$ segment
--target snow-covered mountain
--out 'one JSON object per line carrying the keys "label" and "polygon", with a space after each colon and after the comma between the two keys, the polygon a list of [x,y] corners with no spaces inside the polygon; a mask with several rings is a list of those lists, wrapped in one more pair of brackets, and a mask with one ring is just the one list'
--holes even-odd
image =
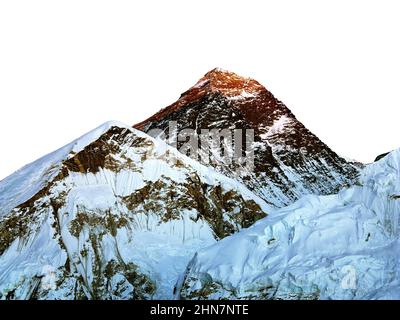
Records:
{"label": "snow-covered mountain", "polygon": [[178,285],[181,297],[187,299],[358,299],[400,299],[400,149],[390,153],[364,169],[357,184],[334,195],[326,196],[306,196],[292,205],[278,211],[273,215],[259,221],[253,226],[225,239],[210,247],[199,251],[190,263],[187,272]]}
{"label": "snow-covered mountain", "polygon": [[195,162],[163,143],[120,123],[111,122],[105,124],[57,151],[27,166],[0,182],[0,299],[129,299],[172,298],[174,284],[196,250],[250,225],[267,214],[269,206],[239,183]]}
{"label": "snow-covered mountain", "polygon": [[220,159],[213,157],[211,165],[224,174],[240,181],[273,206],[281,207],[291,203],[306,194],[331,194],[337,191],[345,185],[352,184],[355,180],[361,165],[348,162],[334,152],[304,126],[285,105],[273,96],[268,90],[255,80],[242,77],[234,73],[219,69],[213,69],[203,77],[191,88],[182,94],[177,101],[134,127],[146,132],[156,128],[164,130],[167,137],[169,132],[168,128],[170,121],[176,121],[178,130],[189,128],[195,129],[197,133],[201,134],[201,129],[254,129],[254,143],[251,149],[254,150],[254,171],[237,171],[237,164],[227,163]]}
{"label": "snow-covered mountain", "polygon": [[[339,157],[298,121],[288,108],[257,82],[216,68],[208,73],[175,103],[133,128],[118,122],[108,122],[60,149],[26,166],[0,182],[0,299],[122,299],[223,298],[299,298],[383,297],[395,296],[397,276],[397,256],[393,251],[397,242],[398,184],[398,152],[381,156],[379,162],[365,167]],[[254,129],[254,171],[237,170],[238,164],[227,162],[213,152],[209,165],[192,159],[164,142],[147,134],[153,129],[168,130],[170,121],[177,123],[177,132],[184,128],[207,129]],[[344,293],[334,285],[338,270],[351,262],[368,284],[357,288],[379,288],[378,281],[384,281],[390,288],[375,294],[356,289]],[[391,276],[378,276],[383,269]]]}

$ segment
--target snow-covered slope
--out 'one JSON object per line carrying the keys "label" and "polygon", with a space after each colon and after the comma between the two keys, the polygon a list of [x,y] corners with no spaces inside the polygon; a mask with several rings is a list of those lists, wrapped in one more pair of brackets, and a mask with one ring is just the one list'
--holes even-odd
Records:
{"label": "snow-covered slope", "polygon": [[105,124],[57,151],[42,158],[27,166],[0,182],[0,299],[79,299],[83,298],[100,299],[123,299],[172,298],[174,285],[190,259],[197,250],[241,229],[264,217],[269,210],[268,205],[241,184],[197,163],[159,141],[155,140],[144,133],[117,122],[110,122]]}
{"label": "snow-covered slope", "polygon": [[369,165],[364,169],[357,185],[330,196],[306,196],[293,204],[259,221],[255,225],[198,252],[189,264],[187,272],[179,283],[181,297],[188,299],[219,298],[280,299],[400,299],[400,176],[400,149],[392,152],[377,162]]}
{"label": "snow-covered slope", "polygon": [[116,121],[109,121],[88,133],[56,151],[41,158],[32,163],[25,166],[13,174],[9,176],[0,182],[0,217],[5,213],[7,213],[17,205],[27,200],[36,194],[49,181],[59,172],[62,160],[68,157],[69,153],[76,153],[82,150],[86,145],[95,140],[103,133],[113,126],[124,125]]}
{"label": "snow-covered slope", "polygon": [[[146,132],[156,129],[164,130],[168,137],[170,122],[176,121],[178,130],[190,128],[200,134],[202,129],[233,129],[254,129],[254,142],[252,146],[254,153],[254,170],[249,171],[239,165],[211,155],[211,164],[216,170],[245,184],[254,192],[275,207],[282,207],[292,203],[306,194],[333,194],[346,185],[350,185],[356,180],[359,168],[363,165],[348,162],[339,156],[303,125],[288,108],[263,86],[255,80],[242,77],[232,72],[219,69],[214,69],[207,73],[191,88],[182,94],[176,102],[160,111],[134,127]],[[226,143],[224,149],[232,148]]]}

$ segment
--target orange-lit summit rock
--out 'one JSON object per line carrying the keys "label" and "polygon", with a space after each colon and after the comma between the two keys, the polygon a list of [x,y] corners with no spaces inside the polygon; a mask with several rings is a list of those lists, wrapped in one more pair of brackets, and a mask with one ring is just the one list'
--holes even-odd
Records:
{"label": "orange-lit summit rock", "polygon": [[161,119],[167,115],[178,110],[186,105],[203,99],[206,95],[215,94],[219,94],[231,100],[236,102],[237,105],[241,105],[244,112],[245,107],[252,107],[262,106],[262,103],[256,104],[250,103],[250,102],[266,100],[270,106],[275,103],[279,103],[266,88],[256,81],[250,78],[242,77],[232,72],[224,70],[219,68],[215,68],[204,75],[195,85],[185,92],[181,94],[180,98],[173,104],[161,110],[153,116],[146,120],[135,125],[136,128],[141,129],[150,121]]}
{"label": "orange-lit summit rock", "polygon": [[148,119],[133,126],[145,132],[155,128],[164,130],[167,134],[169,121],[176,121],[179,129],[191,128],[200,133],[200,129],[254,129],[255,171],[238,175],[232,166],[217,160],[212,163],[215,168],[226,175],[237,179],[245,184],[258,195],[272,204],[279,206],[289,204],[305,193],[329,194],[347,184],[351,184],[358,174],[358,164],[349,163],[334,152],[304,126],[282,102],[257,81],[249,78],[242,77],[232,72],[217,68],[208,72],[192,87],[183,93],[175,103],[161,110]]}

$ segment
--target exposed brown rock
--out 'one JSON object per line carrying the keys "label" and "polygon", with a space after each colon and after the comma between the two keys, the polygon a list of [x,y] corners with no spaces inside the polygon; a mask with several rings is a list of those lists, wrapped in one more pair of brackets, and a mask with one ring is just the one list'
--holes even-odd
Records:
{"label": "exposed brown rock", "polygon": [[195,220],[202,219],[208,222],[213,230],[216,238],[221,239],[243,228],[248,227],[258,220],[266,216],[258,204],[251,200],[246,200],[234,190],[225,190],[220,186],[214,186],[202,183],[197,175],[193,174],[189,180],[184,184],[179,184],[166,177],[146,185],[123,199],[129,210],[136,213],[141,212],[148,214],[153,213],[158,214],[163,222],[180,219],[184,209],[194,209],[197,213]]}
{"label": "exposed brown rock", "polygon": [[[295,187],[301,185],[303,190],[307,190],[311,193],[324,194],[332,194],[342,187],[353,183],[357,179],[359,167],[363,165],[350,163],[340,157],[313,134],[300,122],[296,118],[288,108],[257,81],[239,76],[231,72],[215,69],[208,73],[191,88],[182,94],[176,102],[160,111],[148,119],[133,126],[146,132],[156,128],[164,130],[167,135],[169,122],[175,120],[178,124],[178,129],[191,128],[200,133],[200,129],[253,129],[255,142],[258,143],[254,150],[255,154],[255,165],[254,172],[247,175],[237,174],[235,164],[227,164],[212,161],[211,165],[221,172],[242,182],[268,202],[274,202],[273,197],[279,198],[283,205],[291,203],[299,197]],[[269,131],[276,121],[286,119],[281,129],[274,132]],[[285,197],[273,194],[275,187],[281,190]],[[288,175],[288,171],[293,172],[296,176],[295,180]],[[183,142],[178,142],[178,149],[182,146]],[[289,168],[285,169],[283,165]]]}

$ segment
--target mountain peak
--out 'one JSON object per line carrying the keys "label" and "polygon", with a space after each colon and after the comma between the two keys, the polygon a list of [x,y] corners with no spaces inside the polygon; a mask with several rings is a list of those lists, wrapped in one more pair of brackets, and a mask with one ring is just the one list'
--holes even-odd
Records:
{"label": "mountain peak", "polygon": [[243,77],[233,72],[218,68],[214,68],[205,74],[196,84],[186,91],[182,93],[180,97],[177,101],[163,109],[144,121],[134,125],[134,127],[140,130],[145,130],[145,126],[150,122],[163,119],[172,113],[176,112],[185,106],[195,104],[209,96],[219,95],[228,101],[232,101],[251,111],[254,104],[261,105],[267,105],[264,103],[257,103],[257,99],[264,101],[270,101],[268,104],[269,107],[279,103],[267,89],[254,79]]}
{"label": "mountain peak", "polygon": [[223,83],[226,82],[230,82],[232,78],[233,78],[241,82],[244,82],[250,79],[250,78],[245,77],[241,76],[234,72],[217,67],[207,72],[200,80],[200,81],[204,80],[208,80],[214,82],[218,81]]}
{"label": "mountain peak", "polygon": [[[259,196],[275,206],[287,205],[297,199],[305,193],[328,194],[346,184],[351,184],[358,174],[358,168],[342,159],[298,121],[289,109],[271,93],[255,80],[248,78],[242,77],[232,72],[217,68],[208,72],[193,86],[181,95],[177,101],[134,127],[145,132],[149,132],[153,129],[162,130],[168,136],[171,122],[176,123],[178,132],[184,129],[191,129],[198,133],[202,129],[231,130],[236,129],[245,130],[252,129],[254,134],[254,142],[252,146],[254,154],[254,170],[250,172],[244,171],[238,174],[236,164],[225,163],[213,155],[211,165],[219,171],[242,182]],[[184,143],[178,141],[178,149]]]}
{"label": "mountain peak", "polygon": [[261,84],[254,80],[250,78],[243,77],[233,72],[219,68],[215,68],[208,72],[189,90],[185,93],[190,93],[193,89],[207,89],[212,92],[218,92],[222,94],[227,97],[238,97],[243,96],[243,98],[247,98],[255,96],[262,91],[267,91]]}

